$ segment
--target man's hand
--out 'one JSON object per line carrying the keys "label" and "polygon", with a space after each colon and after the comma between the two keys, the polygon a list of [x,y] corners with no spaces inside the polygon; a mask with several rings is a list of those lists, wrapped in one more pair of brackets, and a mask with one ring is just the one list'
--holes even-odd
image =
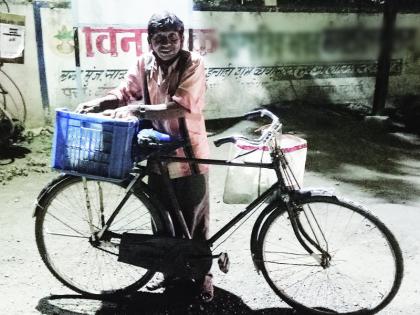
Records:
{"label": "man's hand", "polygon": [[114,110],[106,110],[102,113],[103,115],[111,118],[115,118],[124,119],[132,117],[136,117],[135,113],[136,112],[128,107],[130,106],[122,106],[124,107],[120,107]]}
{"label": "man's hand", "polygon": [[99,99],[95,99],[90,101],[82,103],[78,105],[75,111],[77,113],[85,114],[90,113],[96,113],[101,111],[101,100]]}
{"label": "man's hand", "polygon": [[79,104],[75,111],[75,112],[83,114],[92,113],[97,113],[108,109],[112,109],[118,107],[119,102],[116,96],[112,95],[107,95],[90,101]]}

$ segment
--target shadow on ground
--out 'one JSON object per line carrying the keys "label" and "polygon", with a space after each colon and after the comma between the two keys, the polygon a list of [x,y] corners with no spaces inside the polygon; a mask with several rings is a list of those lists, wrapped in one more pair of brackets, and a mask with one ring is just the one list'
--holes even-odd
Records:
{"label": "shadow on ground", "polygon": [[16,158],[20,159],[21,158],[26,158],[24,157],[32,151],[27,148],[22,146],[16,145],[11,145],[13,146],[4,147],[0,147],[0,166],[2,165],[6,165],[10,164],[14,162]]}
{"label": "shadow on ground", "polygon": [[157,315],[170,315],[205,314],[210,315],[245,314],[284,315],[296,314],[292,308],[272,308],[257,310],[253,310],[244,303],[241,298],[227,291],[216,287],[214,300],[210,303],[206,304],[200,304],[188,298],[180,292],[176,294],[137,292],[133,295],[126,297],[104,301],[97,300],[79,295],[59,295],[42,298],[38,303],[37,310],[44,314],[52,315],[55,314],[78,315],[86,314],[117,315],[121,314],[128,315],[132,314]]}
{"label": "shadow on ground", "polygon": [[50,162],[51,140],[52,139],[51,134],[46,132],[40,133],[34,136],[32,132],[28,132],[24,139],[23,137],[20,142],[6,147],[0,147],[0,185],[5,185],[11,182],[14,177],[29,176],[35,174],[52,172],[49,166]]}

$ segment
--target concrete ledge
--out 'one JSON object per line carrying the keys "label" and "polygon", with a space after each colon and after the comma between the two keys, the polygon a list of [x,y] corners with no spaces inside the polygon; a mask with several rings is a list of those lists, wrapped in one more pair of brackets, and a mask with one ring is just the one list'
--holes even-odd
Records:
{"label": "concrete ledge", "polygon": [[391,121],[389,117],[390,116],[384,116],[376,115],[374,116],[365,116],[364,118],[364,122],[367,127],[372,129],[376,131],[388,131],[391,125]]}

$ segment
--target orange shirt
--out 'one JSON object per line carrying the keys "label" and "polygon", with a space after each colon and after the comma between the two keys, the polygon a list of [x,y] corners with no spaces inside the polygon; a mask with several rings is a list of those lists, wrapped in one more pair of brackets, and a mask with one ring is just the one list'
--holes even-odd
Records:
{"label": "orange shirt", "polygon": [[[205,105],[204,95],[206,89],[204,64],[201,56],[195,53],[191,53],[191,58],[188,59],[185,69],[180,78],[180,74],[176,67],[179,60],[179,57],[170,65],[166,74],[164,74],[156,59],[152,53],[148,53],[141,56],[137,61],[134,67],[129,70],[124,80],[120,83],[119,87],[109,92],[118,98],[122,107],[130,102],[143,99],[143,93],[144,77],[147,73],[147,83],[149,94],[151,104],[160,104],[174,101],[178,103],[187,110],[185,117],[186,124],[192,148],[192,151],[195,158],[209,158],[209,148],[206,131],[204,118],[202,111]],[[164,132],[179,138],[181,135],[178,118],[162,120],[152,121],[153,127],[157,130]],[[191,170],[188,163],[173,162],[168,165],[170,177],[173,178],[191,175]],[[208,165],[197,164],[200,173],[208,173]],[[176,150],[176,156],[181,157],[186,157],[183,148]],[[174,95],[170,97],[170,91],[175,91]]]}

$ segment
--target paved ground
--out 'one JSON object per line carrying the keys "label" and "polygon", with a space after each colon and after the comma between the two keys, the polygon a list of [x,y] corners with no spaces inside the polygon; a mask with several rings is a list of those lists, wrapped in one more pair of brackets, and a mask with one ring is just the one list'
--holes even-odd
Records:
{"label": "paved ground", "polygon": [[[346,115],[312,109],[290,108],[279,112],[285,123],[285,131],[296,132],[308,140],[309,148],[305,186],[333,187],[339,193],[366,205],[393,231],[401,245],[405,261],[405,276],[399,293],[395,299],[380,315],[420,314],[420,268],[420,253],[419,249],[420,231],[418,224],[420,217],[420,145],[417,137],[397,130],[390,132],[368,128],[358,120]],[[32,152],[18,148],[13,154],[18,157],[12,164],[4,165],[11,159],[4,152],[0,157],[0,182],[4,183],[0,188],[0,245],[1,249],[0,262],[0,314],[174,314],[172,301],[159,294],[140,293],[132,298],[115,302],[105,302],[82,299],[59,284],[49,273],[41,261],[37,252],[34,237],[34,221],[31,217],[36,196],[41,189],[55,174],[48,171],[48,157],[45,153],[49,145],[48,135],[43,135],[27,146]],[[215,268],[216,298],[212,304],[203,308],[197,306],[177,308],[179,314],[291,314],[291,309],[274,295],[262,277],[254,271],[248,248],[251,219],[242,228],[217,249],[228,251],[231,259],[231,270],[226,276]],[[221,167],[212,167],[211,174],[212,229],[214,231],[241,210],[240,206],[223,204],[222,196],[225,172]],[[212,130],[223,130],[222,136],[240,130],[250,130],[250,124],[230,121],[222,123],[212,123]],[[213,157],[226,156],[226,148],[212,148]]]}

